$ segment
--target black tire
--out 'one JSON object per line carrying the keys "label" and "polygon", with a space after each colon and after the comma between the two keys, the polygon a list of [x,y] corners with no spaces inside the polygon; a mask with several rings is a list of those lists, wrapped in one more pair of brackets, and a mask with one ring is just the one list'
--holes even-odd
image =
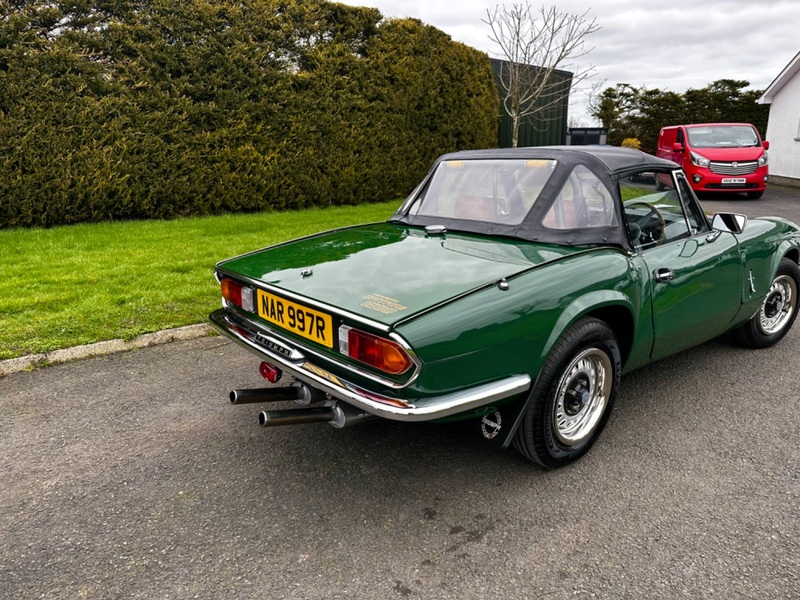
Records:
{"label": "black tire", "polygon": [[731,332],[735,340],[742,346],[759,349],[772,346],[782,339],[790,329],[796,318],[800,304],[798,300],[798,289],[800,289],[800,267],[791,259],[783,258],[780,263],[764,302],[754,316],[748,321]]}
{"label": "black tire", "polygon": [[[621,365],[619,347],[613,332],[604,322],[594,318],[583,318],[575,323],[557,342],[544,364],[531,394],[527,408],[513,442],[515,447],[523,456],[547,469],[562,467],[576,460],[586,453],[599,436],[609,417],[616,395],[620,377]],[[591,368],[603,374],[590,384]]]}
{"label": "black tire", "polygon": [[764,192],[763,189],[762,191],[748,192],[747,193],[747,197],[750,199],[758,199],[762,197]]}

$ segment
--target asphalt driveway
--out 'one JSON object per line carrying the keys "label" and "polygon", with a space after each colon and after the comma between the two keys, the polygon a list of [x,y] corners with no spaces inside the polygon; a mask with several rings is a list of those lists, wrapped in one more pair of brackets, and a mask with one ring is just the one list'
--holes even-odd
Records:
{"label": "asphalt driveway", "polygon": [[230,407],[225,392],[236,386],[259,385],[256,359],[219,338],[204,338],[15,374],[0,381],[0,597],[5,598],[637,598],[800,598],[800,417],[797,375],[800,365],[800,330],[793,331],[777,348],[747,352],[719,340],[627,376],[609,426],[591,453],[571,468],[543,473],[512,453],[495,452],[482,442],[476,425],[406,425],[377,421],[340,431],[323,424],[263,431],[256,423],[256,406]]}
{"label": "asphalt driveway", "polygon": [[706,212],[733,212],[743,214],[750,218],[762,216],[781,216],[794,222],[800,224],[800,188],[769,185],[761,199],[755,200],[748,199],[745,194],[707,194],[699,198]]}

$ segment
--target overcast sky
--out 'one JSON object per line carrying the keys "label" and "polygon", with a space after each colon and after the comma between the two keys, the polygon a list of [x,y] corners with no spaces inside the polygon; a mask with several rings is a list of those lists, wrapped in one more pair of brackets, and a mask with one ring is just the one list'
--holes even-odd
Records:
{"label": "overcast sky", "polygon": [[[598,73],[590,82],[605,81],[604,87],[622,83],[681,92],[691,88],[699,88],[719,79],[742,79],[750,81],[751,88],[764,90],[800,50],[800,0],[607,0],[586,1],[574,0],[558,0],[544,5],[556,5],[560,11],[581,14],[587,10],[602,28],[586,39],[592,53],[581,60],[581,67],[591,63]],[[415,17],[444,31],[454,39],[498,57],[496,48],[488,38],[489,28],[484,22],[487,9],[498,5],[497,0],[344,0],[345,4],[376,7],[387,17]],[[585,111],[585,95],[574,94],[569,114],[585,125],[596,125]],[[531,2],[538,9],[542,2]]]}

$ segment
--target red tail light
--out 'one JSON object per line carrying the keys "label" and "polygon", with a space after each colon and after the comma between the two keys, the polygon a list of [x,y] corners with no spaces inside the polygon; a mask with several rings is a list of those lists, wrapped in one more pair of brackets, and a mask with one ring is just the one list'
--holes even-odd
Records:
{"label": "red tail light", "polygon": [[393,375],[399,375],[409,370],[412,366],[413,362],[408,353],[401,345],[394,341],[383,338],[346,326],[342,326],[339,331],[340,351],[354,359]]}
{"label": "red tail light", "polygon": [[252,288],[240,284],[229,278],[223,278],[220,284],[222,297],[229,302],[239,307],[252,312],[254,309],[253,292]]}
{"label": "red tail light", "polygon": [[229,302],[240,307],[242,306],[242,285],[239,284],[228,278],[224,278],[221,282],[221,292],[223,297]]}

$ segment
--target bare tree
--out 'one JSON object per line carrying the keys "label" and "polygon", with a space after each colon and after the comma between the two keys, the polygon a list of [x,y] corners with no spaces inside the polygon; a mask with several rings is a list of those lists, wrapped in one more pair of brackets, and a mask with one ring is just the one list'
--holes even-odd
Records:
{"label": "bare tree", "polygon": [[[585,48],[585,38],[600,29],[595,18],[588,18],[588,10],[580,15],[560,12],[555,6],[548,8],[543,6],[537,11],[528,2],[509,6],[498,5],[493,9],[487,9],[487,18],[483,22],[489,26],[491,31],[489,38],[499,46],[504,61],[501,72],[500,93],[505,109],[512,118],[512,146],[517,147],[519,127],[523,121],[537,114],[546,116],[553,107],[560,105],[573,89],[586,79],[594,75],[594,66],[580,68],[574,61],[589,54],[593,48]],[[572,70],[571,83],[554,73],[560,70]]]}

